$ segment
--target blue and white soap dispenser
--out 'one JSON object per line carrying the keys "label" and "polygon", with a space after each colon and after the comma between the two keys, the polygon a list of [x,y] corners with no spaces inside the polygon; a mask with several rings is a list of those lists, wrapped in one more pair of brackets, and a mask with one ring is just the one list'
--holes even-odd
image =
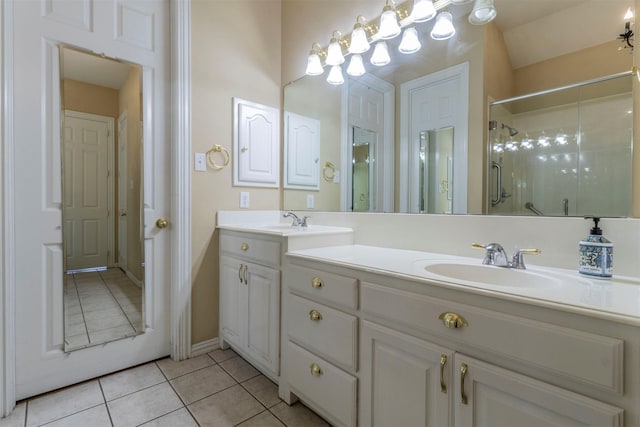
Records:
{"label": "blue and white soap dispenser", "polygon": [[613,267],[613,243],[608,240],[602,235],[602,230],[597,226],[601,218],[588,216],[584,219],[593,219],[595,226],[591,229],[590,234],[585,240],[581,240],[579,246],[579,273],[599,278],[608,278],[612,277]]}

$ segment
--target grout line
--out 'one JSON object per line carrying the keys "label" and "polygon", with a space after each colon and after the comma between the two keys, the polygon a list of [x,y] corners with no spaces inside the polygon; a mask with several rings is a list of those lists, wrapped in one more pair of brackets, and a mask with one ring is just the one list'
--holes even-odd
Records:
{"label": "grout line", "polygon": [[29,401],[26,401],[25,404],[24,425],[24,427],[27,427],[28,412],[29,406]]}
{"label": "grout line", "polygon": [[234,424],[234,426],[238,426],[244,423],[249,421],[249,420],[253,419],[266,412],[270,412],[266,409],[263,411],[259,412],[259,413],[252,416],[244,420],[243,420],[237,424]]}
{"label": "grout line", "polygon": [[39,424],[39,426],[46,426],[52,424],[50,423],[58,422],[78,414],[95,408],[104,404],[106,405],[105,403],[101,403],[96,405],[85,408],[58,418],[48,421],[47,422],[43,424]]}
{"label": "grout line", "polygon": [[99,379],[98,377],[98,384],[100,388],[103,398],[105,407],[109,418],[109,420],[112,426],[114,425],[107,402],[106,396],[105,396],[103,388],[101,382],[101,378],[105,378],[104,377],[100,377]]}
{"label": "grout line", "polygon": [[[103,282],[111,295],[115,301],[130,325],[134,331],[134,332],[138,332],[135,326],[134,326],[124,310],[118,299],[116,298],[111,289],[106,282],[102,276],[101,274],[100,277]],[[130,280],[126,275],[123,277],[127,277],[128,280]],[[118,288],[120,288],[118,284]],[[142,295],[142,291],[141,289],[141,293]]]}
{"label": "grout line", "polygon": [[[159,366],[157,361],[155,361],[156,367],[158,368],[165,379],[165,381],[171,388],[181,402],[185,409],[187,405],[182,397],[177,391],[173,385],[164,372]],[[196,370],[197,371],[192,371],[194,372],[198,371]],[[178,378],[180,377],[175,377]]]}

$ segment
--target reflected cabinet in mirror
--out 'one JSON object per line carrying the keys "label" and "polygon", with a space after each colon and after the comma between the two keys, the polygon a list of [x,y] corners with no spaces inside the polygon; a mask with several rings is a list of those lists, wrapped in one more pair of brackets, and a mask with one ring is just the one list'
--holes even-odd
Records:
{"label": "reflected cabinet in mirror", "polygon": [[141,203],[142,185],[141,164],[142,142],[142,75],[140,66],[111,60],[62,46],[60,52],[61,81],[62,143],[64,272],[64,316],[65,352],[135,335],[144,332],[143,306],[144,280]]}
{"label": "reflected cabinet in mirror", "polygon": [[[377,67],[369,63],[370,51],[364,55],[366,73],[358,77],[345,76],[343,85],[330,85],[326,75],[306,76],[287,85],[284,92],[284,114],[299,114],[317,123],[320,145],[317,167],[320,184],[315,188],[284,188],[284,210],[396,212],[412,213],[583,216],[630,216],[635,195],[632,189],[632,166],[634,110],[633,103],[639,83],[631,74],[633,55],[619,35],[625,29],[625,12],[634,6],[633,0],[593,0],[522,2],[495,0],[497,19],[484,26],[471,25],[467,19],[474,2],[450,8],[457,34],[446,42],[431,39],[432,20],[414,25],[423,45],[417,53],[408,56],[397,52],[401,37],[386,41],[391,59],[389,65]],[[558,22],[579,22],[591,29],[589,38]],[[323,176],[323,166],[329,163],[337,167],[330,180]],[[357,6],[345,3],[345,14]],[[285,156],[295,156],[289,148]]]}

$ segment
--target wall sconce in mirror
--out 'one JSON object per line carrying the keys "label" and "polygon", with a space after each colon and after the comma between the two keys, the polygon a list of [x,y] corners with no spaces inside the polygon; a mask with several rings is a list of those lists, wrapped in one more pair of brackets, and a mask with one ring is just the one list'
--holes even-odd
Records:
{"label": "wall sconce in mirror", "polygon": [[618,35],[618,39],[622,40],[623,46],[619,47],[618,50],[629,48],[633,52],[634,44],[634,33],[633,29],[634,25],[633,18],[634,20],[634,12],[629,7],[623,18],[625,22],[624,32]]}

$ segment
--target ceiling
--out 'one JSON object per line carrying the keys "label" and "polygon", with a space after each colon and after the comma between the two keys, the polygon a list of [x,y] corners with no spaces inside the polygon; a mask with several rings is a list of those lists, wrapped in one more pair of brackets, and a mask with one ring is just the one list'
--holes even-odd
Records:
{"label": "ceiling", "polygon": [[62,78],[65,78],[118,90],[122,87],[128,76],[130,71],[130,64],[125,63],[91,54],[66,48],[62,48],[62,61],[61,66]]}

